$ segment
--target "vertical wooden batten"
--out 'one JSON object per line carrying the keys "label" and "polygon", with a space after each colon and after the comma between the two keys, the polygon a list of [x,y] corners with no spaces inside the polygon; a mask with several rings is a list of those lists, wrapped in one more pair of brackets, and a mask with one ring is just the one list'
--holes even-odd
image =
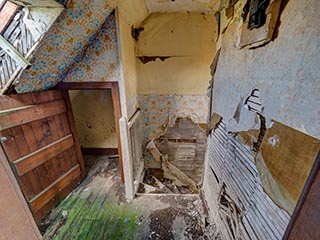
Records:
{"label": "vertical wooden batten", "polygon": [[73,136],[74,140],[75,147],[75,151],[77,158],[81,171],[81,176],[82,180],[86,175],[86,171],[80,145],[78,140],[76,139],[79,139],[77,133],[76,128],[74,123],[75,123],[74,117],[68,91],[63,89],[62,94],[66,104],[67,116],[68,120],[70,124],[70,130]]}
{"label": "vertical wooden batten", "polygon": [[124,172],[123,165],[122,150],[121,143],[120,128],[119,123],[120,125],[121,111],[121,107],[119,93],[118,83],[113,83],[112,88],[112,96],[114,108],[114,112],[115,124],[117,134],[118,142],[118,147],[119,161],[121,172],[121,176],[123,183],[124,181]]}

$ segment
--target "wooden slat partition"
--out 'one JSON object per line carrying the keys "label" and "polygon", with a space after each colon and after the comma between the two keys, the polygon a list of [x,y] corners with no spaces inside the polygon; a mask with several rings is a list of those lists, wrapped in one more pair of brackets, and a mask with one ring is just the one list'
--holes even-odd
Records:
{"label": "wooden slat partition", "polygon": [[86,174],[80,148],[76,134],[73,118],[69,116],[73,114],[69,109],[68,105],[63,98],[61,91],[45,91],[47,92],[20,94],[0,97],[0,132],[1,144],[6,154],[7,160],[9,162],[24,195],[37,222],[42,218],[61,200],[69,193]]}
{"label": "wooden slat partition", "polygon": [[[231,135],[226,132],[224,121],[221,121],[208,138],[207,164],[204,183],[204,188],[208,197],[207,201],[211,201],[210,205],[212,213],[217,224],[217,228],[221,231],[221,239],[272,239],[277,240],[282,238],[290,218],[288,214],[274,203],[264,191],[255,162],[253,154],[248,147],[240,142]],[[220,202],[221,196],[228,199],[230,205],[238,210],[233,212],[225,212],[226,206]]]}

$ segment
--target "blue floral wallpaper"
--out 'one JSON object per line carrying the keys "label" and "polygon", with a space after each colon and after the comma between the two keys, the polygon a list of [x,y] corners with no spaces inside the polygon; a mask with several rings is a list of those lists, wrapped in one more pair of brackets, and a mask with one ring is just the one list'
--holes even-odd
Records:
{"label": "blue floral wallpaper", "polygon": [[[113,11],[107,19],[95,36],[89,39],[89,44],[85,51],[81,54],[77,55],[74,60],[74,64],[72,69],[67,74],[63,81],[68,82],[87,82],[92,81],[96,82],[105,81],[118,81],[120,78],[120,70],[118,46],[115,15]],[[84,48],[80,44],[75,46],[77,48]]]}
{"label": "blue floral wallpaper", "polygon": [[[85,54],[89,44],[94,43],[94,46],[90,46],[99,54],[99,49],[103,44],[101,40],[97,40],[97,36],[104,35],[103,39],[110,42],[110,51],[113,50],[112,59],[112,64],[116,64],[115,58],[117,57],[118,49],[114,49],[116,42],[115,28],[110,31],[104,28],[111,24],[108,20],[113,10],[104,0],[69,0],[65,9],[42,40],[34,56],[30,61],[32,65],[30,69],[24,71],[19,80],[15,85],[15,88],[18,93],[35,91],[39,91],[52,88],[66,77],[70,71],[78,78],[86,77],[81,71],[73,68],[83,60],[91,60]],[[105,59],[105,64],[108,65],[108,59]],[[110,17],[114,20],[114,16]],[[113,69],[112,65],[109,69]],[[107,36],[106,32],[110,33]]]}
{"label": "blue floral wallpaper", "polygon": [[206,123],[207,119],[208,109],[208,97],[205,95],[182,95],[150,94],[142,94],[138,96],[138,100],[141,110],[143,122],[143,136],[144,142],[154,139],[160,136],[165,126],[169,124],[171,126],[174,124],[177,117],[189,117],[196,123]]}

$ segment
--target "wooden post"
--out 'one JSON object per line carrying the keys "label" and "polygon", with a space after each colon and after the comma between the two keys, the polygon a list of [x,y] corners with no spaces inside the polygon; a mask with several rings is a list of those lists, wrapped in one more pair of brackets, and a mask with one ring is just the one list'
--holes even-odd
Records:
{"label": "wooden post", "polygon": [[86,171],[82,153],[80,145],[79,140],[76,129],[74,117],[68,91],[66,90],[62,90],[63,97],[65,101],[66,105],[68,122],[69,122],[70,130],[73,136],[74,144],[74,148],[81,171],[81,177],[82,179],[86,177]]}
{"label": "wooden post", "polygon": [[115,126],[117,134],[118,140],[118,147],[119,161],[121,172],[121,178],[123,182],[125,181],[124,177],[124,173],[122,151],[122,146],[121,141],[126,139],[122,139],[121,137],[119,123],[121,116],[121,105],[120,101],[119,92],[118,83],[113,83],[112,86],[112,97],[114,109]]}
{"label": "wooden post", "polygon": [[124,178],[125,190],[126,198],[129,200],[133,200],[134,196],[134,181],[133,176],[132,161],[130,152],[130,148],[128,130],[128,126],[127,119],[123,117],[122,117],[119,122],[120,122],[120,134],[122,141],[121,141],[123,161]]}

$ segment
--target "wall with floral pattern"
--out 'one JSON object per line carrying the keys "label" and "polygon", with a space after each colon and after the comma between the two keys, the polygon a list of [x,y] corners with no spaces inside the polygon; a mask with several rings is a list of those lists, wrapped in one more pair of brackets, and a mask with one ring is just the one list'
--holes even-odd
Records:
{"label": "wall with floral pattern", "polygon": [[[58,82],[63,80],[70,73],[79,78],[81,75],[81,70],[74,69],[81,60],[93,59],[84,56],[89,43],[95,43],[89,48],[97,49],[99,45],[102,48],[102,40],[96,37],[103,36],[102,39],[111,39],[108,51],[114,51],[112,54],[108,53],[108,55],[112,55],[111,62],[109,69],[118,69],[115,67],[111,66],[118,61],[114,59],[118,56],[118,49],[113,48],[116,44],[116,35],[114,31],[105,31],[103,27],[112,23],[108,19],[113,10],[105,0],[93,0],[89,1],[81,0],[75,1],[68,1],[66,9],[61,14],[49,31],[44,37],[39,46],[34,56],[30,61],[32,65],[30,69],[24,71],[19,80],[15,85],[15,88],[18,93],[24,92],[39,91],[49,89],[55,86]],[[109,57],[103,60],[105,66],[109,66]]]}
{"label": "wall with floral pattern", "polygon": [[118,46],[115,15],[114,11],[106,20],[99,31],[97,32],[96,36],[89,39],[89,44],[83,53],[75,58],[73,66],[63,80],[65,82],[85,82],[118,81],[120,78],[120,70]]}
{"label": "wall with floral pattern", "polygon": [[205,95],[181,95],[159,94],[145,94],[137,96],[141,110],[143,122],[143,134],[145,142],[158,137],[162,132],[166,124],[173,125],[177,117],[189,117],[196,123],[206,123],[207,119],[208,105],[208,97]]}

